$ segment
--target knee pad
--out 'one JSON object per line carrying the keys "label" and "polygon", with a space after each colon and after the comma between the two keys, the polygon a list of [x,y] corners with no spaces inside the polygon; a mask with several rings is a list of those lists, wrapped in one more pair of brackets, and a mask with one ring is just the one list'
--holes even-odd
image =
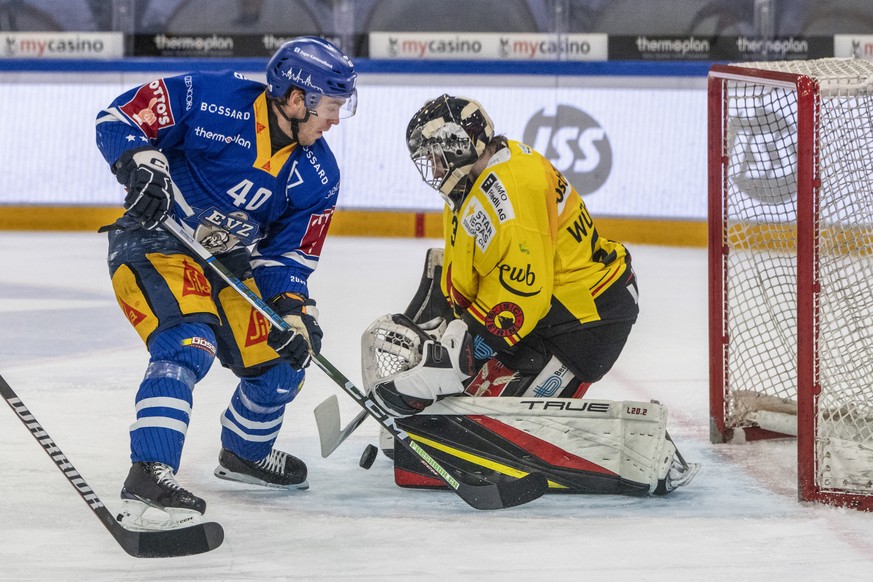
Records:
{"label": "knee pad", "polygon": [[281,363],[255,376],[241,378],[240,389],[248,400],[260,406],[271,407],[289,403],[295,398],[302,386],[305,374],[302,370],[296,370],[287,363]]}
{"label": "knee pad", "polygon": [[591,384],[581,382],[571,371],[554,356],[539,371],[527,370],[517,370],[506,366],[496,357],[491,359],[482,366],[466,388],[467,393],[474,396],[494,396],[535,397],[539,398],[552,397],[581,398]]}
{"label": "knee pad", "polygon": [[215,358],[216,350],[216,339],[215,334],[211,327],[202,323],[190,323],[184,322],[179,325],[163,330],[153,336],[149,346],[152,362],[172,362],[190,370],[194,375],[196,382],[202,379],[209,370]]}

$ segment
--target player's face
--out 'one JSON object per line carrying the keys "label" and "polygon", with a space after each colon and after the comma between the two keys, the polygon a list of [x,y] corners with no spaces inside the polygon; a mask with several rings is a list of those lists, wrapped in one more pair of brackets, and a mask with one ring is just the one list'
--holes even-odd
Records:
{"label": "player's face", "polygon": [[[306,117],[306,121],[299,121],[296,140],[303,146],[311,146],[327,132],[333,126],[338,124],[341,118],[349,116],[348,109],[350,100],[325,97],[319,100],[314,110],[307,116],[307,110],[302,93],[294,91],[286,102],[275,105],[281,108],[289,118],[302,120]],[[280,127],[289,137],[293,137],[290,122],[280,115],[279,122]]]}
{"label": "player's face", "polygon": [[433,174],[435,179],[441,179],[445,177],[448,171],[444,156],[442,154],[441,150],[437,148],[432,151],[431,155],[431,159],[433,166]]}
{"label": "player's face", "polygon": [[304,146],[311,146],[327,132],[333,126],[339,124],[339,118],[327,118],[314,115],[310,115],[306,122],[300,123],[298,127],[298,142]]}

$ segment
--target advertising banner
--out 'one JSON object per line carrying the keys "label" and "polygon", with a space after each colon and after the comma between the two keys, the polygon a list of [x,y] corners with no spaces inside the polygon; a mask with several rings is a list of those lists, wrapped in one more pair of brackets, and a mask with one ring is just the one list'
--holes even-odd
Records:
{"label": "advertising banner", "polygon": [[636,87],[538,87],[522,80],[510,88],[485,85],[446,85],[427,87],[376,85],[361,85],[358,113],[325,135],[337,154],[343,174],[340,205],[352,208],[418,209],[439,210],[443,200],[423,182],[409,158],[404,132],[411,117],[425,101],[446,93],[477,99],[485,108],[495,124],[495,132],[523,142],[544,154],[582,194],[591,211],[602,215],[663,218],[702,219],[706,217],[706,93],[704,88],[677,89]]}
{"label": "advertising banner", "polygon": [[[283,44],[297,35],[285,36],[271,33],[257,34],[195,34],[160,34],[133,34],[133,56],[178,58],[177,57],[206,59],[211,58],[256,57],[270,57]],[[326,39],[337,44],[339,39],[325,35]]]}
{"label": "advertising banner", "polygon": [[722,61],[798,60],[829,57],[833,56],[833,37],[797,37],[764,39],[742,36],[668,36],[636,35],[632,36],[610,35],[608,41],[609,60],[682,61],[691,60]]}
{"label": "advertising banner", "polygon": [[412,32],[375,32],[369,34],[369,57],[376,59],[474,60],[512,60],[535,61],[543,60],[594,61],[607,59],[607,34],[567,34],[563,35],[534,33],[466,33]]}
{"label": "advertising banner", "polygon": [[[425,85],[407,76],[392,83],[360,76],[358,114],[329,129],[324,138],[335,153],[342,175],[339,208],[413,211],[442,209],[442,198],[423,182],[409,158],[406,141],[407,122],[425,101],[445,93],[478,99],[494,121],[496,132],[526,143],[544,154],[582,194],[592,212],[607,216],[697,219],[706,217],[706,93],[702,79],[690,88],[668,88],[665,84],[637,79],[631,87],[622,79],[601,78],[596,86],[567,86],[568,78],[519,76],[501,78],[499,86],[490,76],[465,76],[462,84],[453,76],[429,76]],[[14,107],[0,108],[0,123],[5,135],[55,135],[63,127],[63,139],[13,140],[4,152],[7,169],[0,204],[119,205],[124,194],[94,144],[94,120],[98,112],[132,84],[125,82],[76,82],[54,82],[48,92],[46,83],[0,83],[0,101],[27,105],[28,116]],[[173,112],[179,124],[184,112]]]}
{"label": "advertising banner", "polygon": [[834,56],[844,58],[873,59],[873,35],[836,35],[834,38]]}
{"label": "advertising banner", "polygon": [[1,32],[3,47],[0,51],[0,58],[53,59],[110,59],[124,57],[124,45],[122,32]]}

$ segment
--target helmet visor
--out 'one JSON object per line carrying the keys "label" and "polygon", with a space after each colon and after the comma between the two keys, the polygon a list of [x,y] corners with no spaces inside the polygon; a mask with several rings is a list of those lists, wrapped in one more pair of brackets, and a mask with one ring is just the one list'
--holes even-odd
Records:
{"label": "helmet visor", "polygon": [[349,96],[335,96],[323,95],[316,93],[309,93],[306,95],[308,108],[312,114],[324,119],[335,120],[343,119],[351,117],[356,113],[357,103],[357,93],[355,89]]}

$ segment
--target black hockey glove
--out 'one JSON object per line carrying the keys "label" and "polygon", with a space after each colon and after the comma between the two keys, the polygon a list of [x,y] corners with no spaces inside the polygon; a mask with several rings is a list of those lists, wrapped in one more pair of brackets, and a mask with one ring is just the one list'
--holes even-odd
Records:
{"label": "black hockey glove", "polygon": [[283,293],[272,298],[269,302],[271,306],[284,320],[291,327],[286,332],[274,326],[270,330],[267,341],[268,345],[296,369],[302,369],[310,363],[310,353],[315,354],[320,353],[323,333],[317,321],[318,311],[315,301],[294,293]]}
{"label": "black hockey glove", "polygon": [[168,162],[163,153],[152,147],[146,147],[125,151],[112,166],[118,182],[127,187],[127,194],[124,201],[125,215],[135,220],[148,230],[156,229],[169,215],[173,199],[173,184],[169,172]]}

